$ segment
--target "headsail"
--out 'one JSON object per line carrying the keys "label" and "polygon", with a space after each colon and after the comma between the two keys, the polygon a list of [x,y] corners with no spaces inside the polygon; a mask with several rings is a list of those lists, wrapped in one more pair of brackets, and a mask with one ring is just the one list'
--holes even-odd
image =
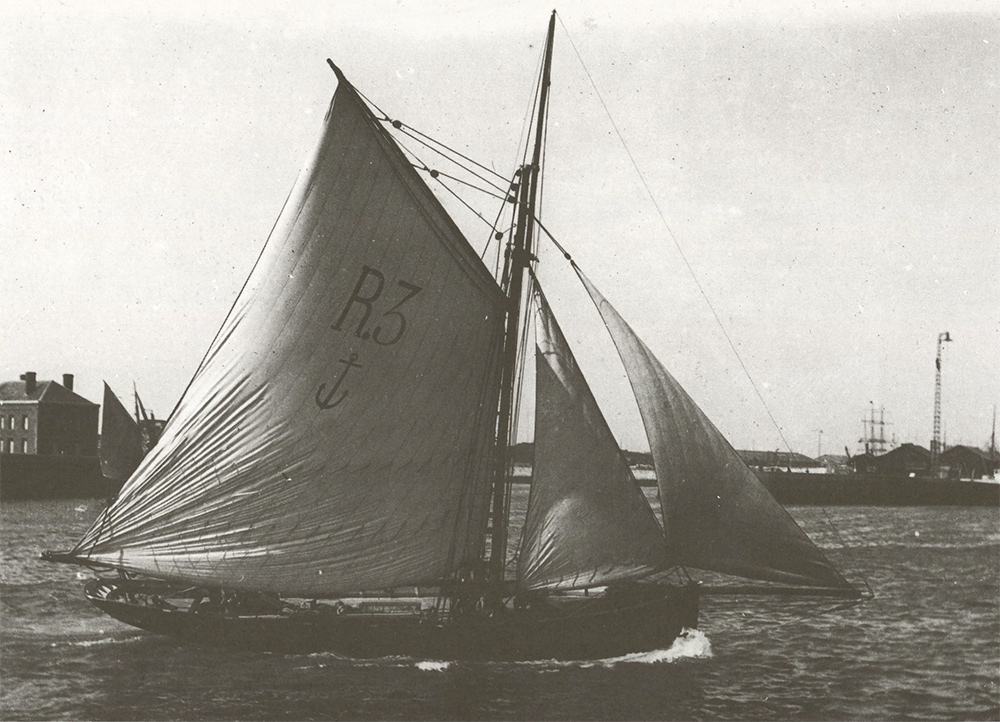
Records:
{"label": "headsail", "polygon": [[491,275],[404,156],[338,70],[339,81],[315,153],[302,173],[250,278],[156,445],[116,500],[79,543],[76,555],[161,577],[314,596],[429,582],[446,576],[453,565],[479,554],[493,446],[498,340],[504,298]]}
{"label": "headsail", "polygon": [[577,270],[613,337],[636,397],[651,448],[658,481],[668,550],[680,564],[749,578],[810,586],[851,587],[765,488],[713,424],[592,283]]}
{"label": "headsail", "polygon": [[567,588],[606,584],[615,580],[640,576],[661,568],[664,560],[664,539],[653,512],[636,481],[583,376],[561,330],[540,290],[536,290],[536,407],[534,458],[531,490],[519,559],[518,586],[530,589],[554,587]]}
{"label": "headsail", "polygon": [[140,428],[105,381],[104,386],[100,443],[100,460],[102,473],[105,478],[120,482],[128,478],[137,468],[143,457],[143,442]]}

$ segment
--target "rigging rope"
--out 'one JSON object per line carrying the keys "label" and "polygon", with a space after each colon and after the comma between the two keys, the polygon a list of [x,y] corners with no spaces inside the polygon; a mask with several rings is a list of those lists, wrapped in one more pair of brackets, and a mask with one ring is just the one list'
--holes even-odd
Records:
{"label": "rigging rope", "polygon": [[416,169],[425,171],[439,183],[441,187],[449,193],[492,230],[480,256],[481,260],[485,255],[493,238],[502,238],[504,232],[498,232],[497,229],[502,211],[498,212],[497,219],[491,224],[486,218],[455,191],[440,179],[442,175],[450,179],[495,198],[502,198],[506,201],[506,196],[501,197],[487,190],[481,188],[459,178],[429,168],[418,155],[398,139],[394,139],[398,146],[408,155],[415,159],[416,163],[410,164]]}
{"label": "rigging rope", "polygon": [[[470,174],[486,183],[502,193],[506,190],[495,183],[490,179],[485,177],[471,168],[458,162],[437,148],[421,138],[426,138],[433,140],[424,134],[418,131],[410,132],[411,128],[405,125],[399,120],[391,121],[392,126],[405,135],[423,144],[424,146]],[[449,148],[438,142],[442,147],[454,153],[463,159],[476,166],[483,167],[481,164],[456,151],[453,151]],[[490,172],[501,180],[507,179],[494,171],[490,170]]]}
{"label": "rigging rope", "polygon": [[589,81],[613,128],[671,240],[684,263],[698,290],[704,299],[715,320],[772,423],[778,432],[786,448],[791,453],[790,446],[780,426],[773,415],[757,385],[751,375],[727,330],[684,252],[678,240],[660,207],[627,144],[582,58],[560,17],[560,23]]}
{"label": "rigging rope", "polygon": [[[445,172],[427,166],[422,164],[418,165],[414,164],[414,168],[428,173],[434,179],[440,182],[440,178],[443,177],[466,186],[472,189],[499,200],[505,200],[506,196],[494,192],[476,185],[470,182]],[[477,211],[477,215],[481,216]]]}
{"label": "rigging rope", "polygon": [[[506,180],[505,176],[457,150],[447,145],[433,137],[421,131],[398,120],[389,120],[395,129],[412,132],[407,134],[418,140],[414,135],[418,135],[427,140],[422,142],[428,147],[444,157],[448,157],[445,153],[431,146],[432,143],[457,156],[501,180]],[[470,171],[470,173],[481,176]],[[458,163],[449,158],[458,165]]]}
{"label": "rigging rope", "polygon": [[[521,333],[518,346],[517,371],[517,385],[515,394],[511,419],[511,429],[509,438],[516,441],[518,429],[523,388],[525,364],[527,359],[527,340],[529,332],[534,287],[535,275],[529,263],[526,267],[529,274],[525,288],[524,321],[521,325]],[[512,455],[508,458],[507,488],[505,513],[509,519],[511,500],[511,490],[514,463]],[[506,562],[505,566],[517,563],[521,545],[524,537],[524,525],[516,542],[512,553]]]}
{"label": "rigging rope", "polygon": [[[570,253],[565,249],[539,219],[535,218],[534,221],[549,240],[571,265],[578,275],[582,272]],[[850,547],[843,538],[825,506],[821,506],[828,525],[833,531],[840,543],[840,547],[849,558],[853,567],[857,569],[856,559],[852,552]],[[861,601],[874,598],[875,594],[866,576],[862,572],[857,572],[868,593],[867,598]]]}
{"label": "rigging rope", "polygon": [[[430,167],[410,148],[399,139],[395,138],[396,143],[407,154],[416,160],[412,167],[427,173],[464,206],[490,228],[491,232],[479,257],[483,261],[493,240],[501,240],[513,229],[513,222],[503,231],[497,231],[506,205],[501,205],[494,222],[490,223],[482,214],[460,195],[443,181],[441,177],[454,181],[493,198],[506,201],[510,200],[509,192],[516,191],[515,180],[509,180],[474,160],[423,133],[385,115],[381,109],[365,97],[364,99],[384,116],[381,120],[389,123],[394,127],[471,175],[483,181],[504,195],[495,193],[456,176]],[[428,141],[432,141],[469,162],[484,169],[509,183],[505,189],[430,145]],[[498,244],[494,275],[498,275],[499,265],[499,244]]]}
{"label": "rigging rope", "polygon": [[[415,168],[426,172],[473,214],[485,223],[492,230],[479,257],[483,260],[493,240],[500,240],[509,230],[502,232],[497,230],[503,211],[503,205],[498,213],[496,220],[491,224],[486,218],[454,190],[441,180],[441,176],[462,184],[494,198],[506,200],[511,184],[506,189],[446,153],[450,153],[504,181],[509,180],[496,171],[429,135],[397,119],[393,119],[378,105],[359,90],[355,89],[361,98],[382,116],[376,120],[386,123],[469,174],[497,190],[502,196],[453,175],[431,168],[412,150],[398,138],[394,139],[401,149],[416,160]],[[499,263],[499,243],[495,274],[497,275]]]}
{"label": "rigging rope", "polygon": [[440,178],[436,178],[442,187],[446,190],[468,209],[477,217],[490,227],[492,231],[496,231],[496,223],[492,224],[465,200],[453,189],[439,179]]}
{"label": "rigging rope", "polygon": [[[672,228],[668,222],[638,164],[613,117],[568,30],[559,16],[560,24],[593,90],[616,134],[637,175],[671,240],[733,353],[787,451],[792,453],[789,443],[751,374],[723,322],[696,274]],[[579,273],[579,267],[568,253],[536,217],[535,221],[575,270]],[[834,529],[842,548],[851,556],[850,549],[844,541],[825,507],[822,507],[828,523]],[[866,577],[859,573],[870,597],[874,597],[874,593]]]}

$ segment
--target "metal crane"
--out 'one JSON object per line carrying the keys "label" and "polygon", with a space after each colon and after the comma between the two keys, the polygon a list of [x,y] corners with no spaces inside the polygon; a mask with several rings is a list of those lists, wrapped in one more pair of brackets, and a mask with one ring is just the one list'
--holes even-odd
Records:
{"label": "metal crane", "polygon": [[938,458],[942,450],[941,445],[941,390],[942,368],[942,357],[943,343],[952,341],[948,331],[939,333],[937,342],[936,373],[934,405],[933,434],[930,451],[930,460],[931,472],[936,474],[937,470]]}

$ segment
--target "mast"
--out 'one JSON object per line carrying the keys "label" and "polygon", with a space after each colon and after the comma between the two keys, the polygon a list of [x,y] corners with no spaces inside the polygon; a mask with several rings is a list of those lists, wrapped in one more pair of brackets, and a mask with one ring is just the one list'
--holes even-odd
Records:
{"label": "mast", "polygon": [[859,442],[864,444],[864,451],[875,456],[881,455],[886,452],[886,440],[884,428],[887,424],[884,419],[884,406],[880,407],[879,419],[877,421],[874,411],[874,402],[870,400],[870,412],[869,417],[862,417],[863,435]]}
{"label": "mast", "polygon": [[994,405],[993,412],[993,418],[990,445],[989,468],[989,472],[991,476],[995,476],[996,466],[996,405]]}
{"label": "mast", "polygon": [[535,138],[531,164],[521,167],[516,227],[516,232],[508,251],[507,285],[508,309],[504,345],[497,433],[497,460],[493,484],[491,552],[489,562],[490,578],[499,597],[502,592],[506,559],[508,524],[506,511],[508,488],[508,462],[514,389],[517,363],[517,343],[520,329],[521,299],[525,272],[532,257],[534,221],[545,119],[550,81],[552,50],[555,22],[554,9],[548,26],[539,94]]}

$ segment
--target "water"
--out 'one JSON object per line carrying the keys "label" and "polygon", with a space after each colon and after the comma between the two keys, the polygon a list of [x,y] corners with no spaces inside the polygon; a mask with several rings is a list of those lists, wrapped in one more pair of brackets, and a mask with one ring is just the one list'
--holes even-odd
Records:
{"label": "water", "polygon": [[465,663],[397,658],[357,662],[326,655],[237,654],[209,648],[182,647],[106,618],[82,599],[81,586],[90,573],[37,560],[40,550],[70,546],[101,509],[98,501],[9,502],[0,507],[3,557],[0,566],[0,719],[184,720],[433,719],[1000,719],[1000,518],[994,508],[791,508],[792,514],[850,577],[866,576],[878,596],[865,605],[831,610],[835,603],[726,598],[704,599],[701,629],[667,649],[595,662]]}

